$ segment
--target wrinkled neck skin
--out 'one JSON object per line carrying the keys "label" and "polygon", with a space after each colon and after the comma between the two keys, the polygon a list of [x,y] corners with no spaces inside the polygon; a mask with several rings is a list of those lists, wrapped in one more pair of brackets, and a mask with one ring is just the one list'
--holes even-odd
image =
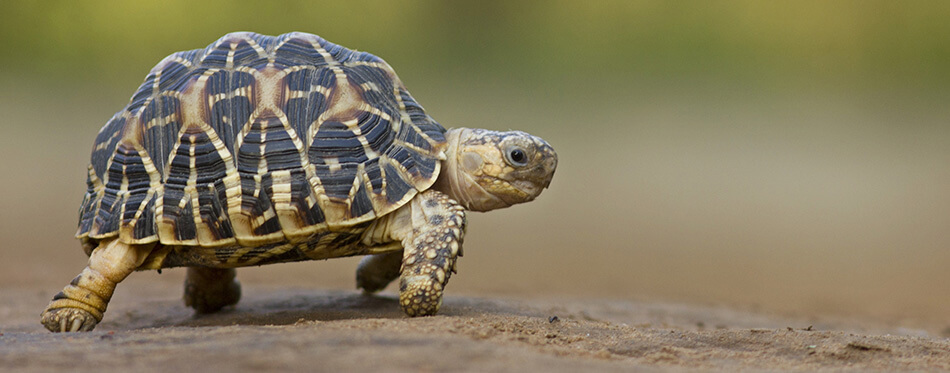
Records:
{"label": "wrinkled neck skin", "polygon": [[[486,211],[511,206],[499,198],[492,195],[478,184],[470,173],[463,172],[460,162],[462,157],[459,153],[460,149],[459,143],[462,137],[470,137],[472,129],[465,128],[454,128],[448,130],[445,135],[448,145],[446,152],[447,158],[443,163],[443,168],[434,188],[446,194],[467,209],[474,211]],[[469,164],[469,169],[474,165]]]}
{"label": "wrinkled neck skin", "polygon": [[[486,211],[508,207],[515,204],[531,201],[549,184],[556,167],[557,157],[552,148],[542,139],[520,131],[498,132],[481,129],[456,128],[448,130],[445,134],[448,146],[440,175],[433,188],[446,194],[467,209],[473,211]],[[506,153],[515,148],[523,150],[525,163],[516,165],[506,159]]]}

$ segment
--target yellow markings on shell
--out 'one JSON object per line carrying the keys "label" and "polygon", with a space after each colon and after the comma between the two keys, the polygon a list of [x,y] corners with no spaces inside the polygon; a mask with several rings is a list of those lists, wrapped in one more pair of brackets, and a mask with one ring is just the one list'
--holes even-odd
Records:
{"label": "yellow markings on shell", "polygon": [[[166,161],[166,169],[170,168],[173,159],[182,145],[181,140],[188,133],[189,129],[196,128],[207,136],[225,167],[225,176],[223,182],[229,197],[232,193],[232,189],[236,187],[240,190],[240,182],[231,154],[227,149],[224,143],[210,125],[203,120],[203,103],[211,105],[215,102],[213,98],[209,98],[209,102],[202,101],[205,95],[205,84],[211,75],[221,70],[215,69],[209,69],[200,76],[183,92],[163,92],[162,95],[178,98],[181,105],[181,117],[186,119],[179,130],[176,141]],[[175,235],[173,222],[162,218],[164,214],[164,203],[163,198],[157,198],[155,210],[159,236],[164,243],[188,244],[197,244],[212,246],[232,244],[236,242],[233,238],[217,239],[210,228],[201,218],[198,196],[197,174],[194,142],[197,135],[190,133],[189,160],[190,173],[184,189],[183,199],[179,201],[179,208],[184,209],[189,199],[192,204],[191,212],[196,228],[196,238],[191,240],[179,240]],[[170,119],[177,119],[170,115],[162,118],[162,125],[168,123]],[[154,185],[150,185],[152,190],[157,190],[161,196],[161,188],[156,189]],[[167,176],[161,182],[167,181]]]}
{"label": "yellow markings on shell", "polygon": [[[308,235],[321,227],[304,227],[299,215],[303,207],[292,203],[291,171],[272,171],[272,206],[260,216],[247,217],[242,210],[242,195],[241,176],[237,171],[237,153],[255,122],[261,118],[275,116],[281,123],[301,155],[301,164],[311,188],[311,195],[304,197],[308,206],[321,205],[327,222],[324,226],[345,221],[349,224],[354,222],[349,215],[354,197],[360,188],[365,188],[375,211],[391,208],[386,196],[387,177],[400,177],[421,188],[427,187],[415,182],[402,164],[388,159],[373,149],[359,127],[359,121],[351,116],[337,118],[353,132],[368,158],[380,157],[382,190],[374,194],[370,177],[360,164],[347,201],[338,201],[328,198],[307,153],[320,123],[311,126],[307,134],[296,134],[281,106],[290,98],[308,98],[314,91],[328,97],[334,94],[331,88],[315,85],[310,90],[291,91],[284,80],[290,72],[315,67],[311,66],[296,66],[281,70],[274,68],[274,50],[290,40],[307,40],[322,55],[337,78],[336,90],[341,102],[320,115],[323,120],[350,110],[368,112],[390,122],[393,130],[398,133],[404,122],[411,125],[397,89],[396,96],[402,110],[394,119],[388,113],[364,102],[361,91],[380,91],[380,86],[372,81],[358,85],[348,82],[344,66],[371,66],[382,69],[392,77],[397,86],[402,87],[389,66],[383,62],[338,62],[319,44],[320,38],[296,36],[283,39],[276,47],[264,48],[246,34],[236,34],[221,41],[218,46],[229,45],[224,69],[251,73],[255,83],[224,93],[205,96],[206,83],[210,75],[221,69],[209,69],[189,85],[202,89],[190,88],[184,92],[157,92],[163,69],[173,60],[191,68],[193,63],[176,55],[165,60],[150,82],[157,94],[179,97],[181,104],[178,112],[153,118],[142,127],[148,129],[183,120],[178,137],[166,162],[170,165],[187,131],[194,133],[196,126],[209,136],[226,168],[223,179],[226,211],[237,238],[230,241],[243,244],[259,244],[272,238],[255,235],[251,226],[259,227],[272,217],[278,217],[284,237]],[[232,123],[240,129],[240,135],[235,136],[234,155],[230,153],[206,120],[208,108],[219,102],[237,96],[248,97],[254,105],[246,123]],[[190,148],[190,171],[180,208],[191,201],[191,210],[197,229],[197,239],[201,245],[220,245],[222,240],[214,241],[213,230],[201,220],[198,188],[214,189],[214,184],[198,185],[194,144]],[[234,66],[239,40],[246,40],[259,56],[272,62],[260,69],[248,66]],[[149,160],[150,191],[146,201],[150,201],[155,192],[161,197],[164,179]],[[267,172],[267,162],[263,150],[267,131],[261,131],[259,174]],[[160,234],[175,239],[173,227],[158,219]],[[255,197],[264,198],[260,174],[253,177]],[[106,172],[103,183],[91,176],[90,182],[97,193],[102,193],[108,177]],[[414,145],[399,141],[396,145],[421,154],[431,154]],[[327,163],[333,173],[343,169],[338,159],[327,159]],[[155,203],[156,216],[161,217],[163,198],[159,197]],[[386,175],[385,161],[394,166],[398,174]],[[402,204],[418,192],[411,188],[398,204]],[[412,125],[419,135],[437,146],[423,131]],[[136,212],[136,219],[146,212],[144,201]],[[107,147],[114,138],[97,145],[99,149]],[[250,218],[241,223],[242,216]],[[234,118],[223,118],[226,123]]]}
{"label": "yellow markings on shell", "polygon": [[306,250],[302,250],[307,257],[313,260],[326,259],[331,258],[327,249],[332,241],[339,235],[335,233],[327,233],[320,236],[316,243],[310,243],[308,248]]}
{"label": "yellow markings on shell", "polygon": [[[388,178],[386,173],[386,169],[387,168],[383,167],[384,163],[389,161],[388,157],[384,156],[379,160],[379,168],[381,180],[381,185],[379,197],[384,200],[388,200],[387,195],[387,187],[388,181],[387,183]],[[398,175],[393,176],[398,178]]]}
{"label": "yellow markings on shell", "polygon": [[344,66],[367,66],[379,68],[387,71],[391,76],[391,77],[395,75],[387,64],[379,62],[367,61],[351,61],[344,63]]}
{"label": "yellow markings on shell", "polygon": [[327,51],[320,45],[316,39],[309,40],[311,45],[324,59],[328,64],[338,64],[338,62],[330,55],[328,51]]}
{"label": "yellow markings on shell", "polygon": [[323,160],[326,165],[330,171],[335,173],[341,170],[342,170],[342,166],[337,157],[325,157]]}
{"label": "yellow markings on shell", "polygon": [[[192,211],[190,211],[196,228],[200,231],[199,227],[203,225],[200,218],[198,199],[198,194],[196,185],[197,177],[197,170],[195,167],[195,163],[194,150],[195,152],[194,139],[195,135],[191,135],[190,138],[191,145],[189,148],[189,176],[185,186],[183,196],[178,205],[180,211],[186,207],[189,201],[192,203]],[[193,244],[198,244],[198,234],[195,239],[183,241]]]}
{"label": "yellow markings on shell", "polygon": [[274,50],[278,50],[285,44],[289,41],[293,39],[291,38],[287,38],[283,40],[281,40],[275,47],[274,45]]}
{"label": "yellow markings on shell", "polygon": [[240,259],[253,249],[253,247],[242,247],[235,250],[227,260],[227,264],[238,265],[240,260]]}
{"label": "yellow markings on shell", "polygon": [[225,65],[227,69],[232,69],[234,65],[234,57],[238,43],[232,41],[226,58],[226,65]]}
{"label": "yellow markings on shell", "polygon": [[[108,170],[111,168],[115,158],[114,155],[122,141],[117,141],[112,150],[113,155],[107,160],[105,170],[102,180],[103,190],[98,196],[101,202],[101,198],[104,194],[104,186],[109,184],[109,174]],[[131,118],[130,120],[127,111],[120,116],[126,118],[123,129],[114,131],[108,140],[96,146],[96,150],[106,149],[108,145],[114,138],[123,134],[130,124]],[[112,232],[111,234],[103,235],[98,231],[100,227],[97,223],[98,219],[94,219],[93,224],[90,229],[90,235],[99,238],[104,238],[116,235],[119,232]],[[95,214],[98,215],[101,209],[101,205],[96,208],[97,210]],[[118,203],[120,200],[117,195],[115,203]],[[123,177],[125,177],[124,172],[123,173]]]}
{"label": "yellow markings on shell", "polygon": [[152,84],[152,92],[153,97],[157,92],[159,92],[161,76],[164,70],[165,65],[161,64],[158,65],[164,67],[154,72],[154,76]]}
{"label": "yellow markings on shell", "polygon": [[245,36],[244,40],[248,42],[248,43],[257,53],[260,58],[269,58],[268,54],[263,47],[262,47],[253,39]]}
{"label": "yellow markings on shell", "polygon": [[[208,136],[218,155],[225,167],[225,177],[221,180],[226,191],[226,195],[231,189],[236,188],[240,194],[240,178],[235,164],[233,155],[228,151],[226,146],[214,130],[206,123],[199,121],[198,124],[203,132]],[[237,242],[235,238],[215,238],[206,224],[196,225],[198,227],[199,241],[204,245],[220,245],[233,244]],[[216,191],[213,184],[209,183],[208,185],[212,193],[216,195]],[[227,204],[230,205],[230,198],[228,198]],[[205,236],[200,235],[204,230]],[[195,210],[199,206],[195,203]]]}
{"label": "yellow markings on shell", "polygon": [[163,127],[168,123],[178,121],[178,112],[172,113],[166,116],[162,117],[157,116],[149,121],[146,125],[146,129],[151,129],[155,127]]}
{"label": "yellow markings on shell", "polygon": [[[303,169],[308,180],[318,180],[315,169],[311,166],[307,149],[303,141],[291,125],[289,119],[280,107],[281,101],[276,88],[283,87],[282,96],[289,96],[293,93],[286,84],[280,82],[291,72],[300,70],[304,68],[293,67],[277,72],[276,70],[272,75],[261,72],[262,85],[270,89],[266,91],[262,90],[262,97],[271,97],[260,105],[265,109],[269,109],[275,114],[294,145],[300,159],[301,168]],[[276,189],[279,184],[287,184],[281,188],[286,188],[288,197],[285,203],[275,204],[284,236],[291,242],[303,240],[318,230],[324,228],[323,224],[308,226],[300,219],[300,214],[306,213],[291,205],[290,195],[291,181],[289,170],[286,175],[282,175],[280,180],[274,176],[273,184]],[[308,210],[312,208],[317,201],[314,195],[323,192],[322,186],[318,189],[311,188],[306,200]],[[266,79],[275,79],[267,82]]]}
{"label": "yellow markings on shell", "polygon": [[366,193],[372,205],[374,215],[380,215],[389,205],[387,197],[386,199],[385,189],[386,185],[384,176],[383,175],[381,193],[376,194],[373,188],[372,181],[368,173],[365,172],[364,164],[360,164],[360,172],[357,177],[361,179],[366,191]]}
{"label": "yellow markings on shell", "polygon": [[369,178],[365,171],[365,163],[360,163],[357,167],[356,175],[352,184],[347,201],[351,204],[355,199],[355,195],[359,190],[361,184],[365,186],[367,195],[370,199],[373,206],[373,210],[368,212],[361,216],[364,219],[370,219],[374,218],[379,210],[375,202],[372,198],[372,186]]}
{"label": "yellow markings on shell", "polygon": [[334,87],[330,92],[328,98],[332,104],[317,118],[318,126],[327,120],[332,118],[341,119],[348,117],[351,113],[360,110],[365,103],[360,92],[349,81],[344,71],[337,66],[328,66],[334,73],[337,79]]}
{"label": "yellow markings on shell", "polygon": [[376,83],[369,81],[367,82],[363,83],[359,86],[365,91],[380,91],[380,89]]}
{"label": "yellow markings on shell", "polygon": [[[237,71],[243,71],[252,75],[257,83],[253,86],[256,91],[255,96],[261,98],[257,103],[256,107],[242,127],[240,134],[235,141],[234,149],[241,149],[244,139],[251,131],[255,122],[266,112],[274,113],[280,110],[272,110],[277,106],[275,101],[279,100],[279,96],[275,96],[277,87],[282,76],[280,71],[269,65],[262,70],[259,70],[244,66],[236,68]],[[262,216],[252,217],[243,211],[241,200],[241,191],[240,178],[238,175],[234,191],[228,191],[228,215],[231,220],[235,238],[239,244],[249,246],[271,241],[276,241],[284,236],[280,231],[265,235],[256,235],[253,230],[263,225]],[[259,172],[267,169],[266,157],[263,157],[267,131],[261,131],[261,142],[258,154],[262,154],[257,167]],[[260,198],[261,184],[261,175],[257,173],[254,177],[254,198]],[[272,204],[264,215],[276,216]],[[253,40],[247,39],[252,46],[256,46],[260,55],[263,50]],[[247,94],[246,88],[242,87]]]}
{"label": "yellow markings on shell", "polygon": [[285,237],[291,242],[295,242],[304,239],[308,235],[303,230],[310,227],[305,227],[299,216],[300,211],[296,207],[292,205],[292,178],[290,170],[271,171],[272,185],[272,191],[271,200],[279,222]]}
{"label": "yellow markings on shell", "polygon": [[260,227],[261,226],[267,221],[277,216],[276,213],[273,209],[267,209],[260,215],[255,218],[254,221],[256,223],[256,227]]}
{"label": "yellow markings on shell", "polygon": [[[331,91],[329,88],[323,86],[319,86],[312,87],[312,91],[290,91],[288,95],[289,99],[309,98],[310,94],[314,91],[318,92],[324,96],[324,98],[328,97]],[[293,70],[299,70],[298,68]]]}
{"label": "yellow markings on shell", "polygon": [[260,91],[260,99],[257,110],[258,112],[266,110],[276,113],[281,111],[279,107],[281,101],[281,97],[287,92],[283,91],[287,88],[281,82],[288,72],[279,70],[269,65],[260,70],[255,70],[254,76],[258,82],[257,87]]}
{"label": "yellow markings on shell", "polygon": [[396,101],[399,108],[400,116],[400,120],[392,120],[391,127],[394,133],[398,135],[401,129],[402,123],[412,123],[411,119],[407,111],[405,104],[402,100],[400,93],[400,89],[399,85],[394,84],[393,90],[392,94]]}
{"label": "yellow markings on shell", "polygon": [[[290,244],[281,245],[276,247],[270,248],[265,251],[252,256],[240,264],[243,266],[253,265],[271,257],[283,254],[298,247],[294,244]],[[239,263],[237,262],[251,250],[249,249],[241,249],[236,251],[232,256],[228,258],[228,262],[234,264]]]}
{"label": "yellow markings on shell", "polygon": [[[114,132],[109,138],[95,146],[94,151],[105,149],[113,139],[120,135],[121,131],[114,131]],[[107,125],[104,125],[100,131],[101,131],[107,127]]]}
{"label": "yellow markings on shell", "polygon": [[160,80],[161,73],[169,64],[173,63],[177,63],[181,64],[187,68],[191,68],[193,65],[192,61],[185,59],[181,57],[182,52],[178,52],[180,53],[175,53],[166,57],[152,68],[149,73],[150,75],[154,73],[155,77],[153,84],[153,92],[157,92],[158,84]]}
{"label": "yellow markings on shell", "polygon": [[[144,238],[140,240],[131,240],[133,236],[131,232],[135,228],[135,223],[139,222],[143,214],[152,213],[151,211],[145,211],[149,201],[156,195],[161,196],[163,192],[164,186],[161,181],[161,176],[154,164],[150,156],[142,145],[138,143],[133,143],[134,147],[140,156],[144,167],[149,177],[149,190],[145,198],[140,204],[136,211],[132,220],[132,224],[127,227],[128,231],[119,235],[125,238],[131,243],[142,243],[154,241],[154,236]],[[124,224],[121,228],[125,228]]]}
{"label": "yellow markings on shell", "polygon": [[304,99],[309,98],[310,92],[304,91],[298,91],[294,90],[289,92],[288,97],[290,99]]}
{"label": "yellow markings on shell", "polygon": [[100,200],[104,192],[105,186],[97,176],[94,168],[91,163],[87,167],[87,173],[89,180],[89,182],[93,185],[93,189],[96,195],[96,198]]}
{"label": "yellow markings on shell", "polygon": [[[362,146],[367,158],[371,159],[376,158],[381,155],[374,150],[373,150],[370,145],[367,138],[363,135],[361,130],[359,126],[359,122],[356,118],[343,122],[351,132],[353,132]],[[364,104],[360,105],[360,109],[370,108],[378,112],[380,111],[370,107]]]}
{"label": "yellow markings on shell", "polygon": [[371,113],[376,115],[385,120],[388,121],[392,122],[393,118],[387,113],[376,108],[368,105],[365,105],[365,110]]}
{"label": "yellow markings on shell", "polygon": [[209,95],[207,98],[207,103],[208,107],[212,107],[216,103],[223,100],[232,98],[237,97],[248,97],[248,91],[247,86],[240,86],[229,92],[220,93],[213,95]]}
{"label": "yellow markings on shell", "polygon": [[426,156],[431,158],[433,157],[440,160],[445,160],[446,156],[444,152],[440,150],[435,156],[429,155],[429,151],[421,148],[414,144],[406,142],[397,138],[398,139],[393,139],[393,144],[401,146],[405,148]]}
{"label": "yellow markings on shell", "polygon": [[[362,95],[354,85],[350,83],[346,74],[325,50],[314,41],[312,41],[313,46],[328,62],[328,66],[336,77],[336,85],[331,89],[326,89],[325,97],[331,102],[326,111],[322,112],[315,122],[311,125],[307,135],[307,146],[312,146],[317,133],[324,122],[331,119],[339,120],[350,129],[359,140],[370,159],[379,155],[372,149],[358,127],[359,123],[357,119],[353,118],[355,112],[363,110],[366,106]],[[350,216],[351,205],[362,181],[363,165],[360,164],[346,201],[335,201],[326,196],[323,189],[321,180],[311,181],[312,186],[321,185],[320,190],[314,189],[318,197],[318,203],[331,230],[340,227],[340,223],[356,217]],[[343,169],[338,159],[328,157],[323,160],[331,172],[337,172]],[[362,216],[360,220],[366,220],[375,217],[375,213]]]}
{"label": "yellow markings on shell", "polygon": [[408,124],[417,134],[428,142],[432,148],[436,150],[436,154],[433,156],[430,151],[421,148],[414,144],[410,143],[394,138],[393,144],[409,149],[419,154],[429,157],[433,157],[441,161],[447,159],[444,149],[447,145],[436,142],[414,125],[406,109],[405,104],[400,96],[399,87],[394,87],[394,96],[400,108],[400,120],[390,119],[391,125],[394,132],[398,134],[403,124]]}
{"label": "yellow markings on shell", "polygon": [[[255,217],[250,221],[252,229],[256,229],[262,226],[268,220],[277,216],[272,203],[268,209],[262,212],[262,214]],[[283,237],[282,232],[275,232],[265,235],[255,235],[251,231],[251,236],[255,241],[262,242],[276,241]],[[254,197],[258,199],[262,198],[262,175],[258,174],[254,176]],[[263,155],[266,142],[267,132],[262,130],[261,135],[261,141],[259,153]],[[258,170],[265,170],[268,168],[266,157],[261,156],[258,165]],[[243,238],[238,238],[239,243]]]}
{"label": "yellow markings on shell", "polygon": [[[116,194],[116,202],[119,206],[118,216],[121,218],[125,215],[127,201],[129,193],[128,191],[129,181],[127,174],[127,167],[123,164],[122,176],[122,180],[120,184],[119,190]],[[124,225],[120,223],[119,230],[121,231]]]}
{"label": "yellow markings on shell", "polygon": [[[319,129],[323,122],[326,118],[321,114],[319,117],[309,124],[307,136],[307,147],[309,148],[312,144]],[[329,100],[332,90],[333,89],[318,85],[312,89],[323,95],[325,100]],[[309,91],[304,93],[309,94]]]}

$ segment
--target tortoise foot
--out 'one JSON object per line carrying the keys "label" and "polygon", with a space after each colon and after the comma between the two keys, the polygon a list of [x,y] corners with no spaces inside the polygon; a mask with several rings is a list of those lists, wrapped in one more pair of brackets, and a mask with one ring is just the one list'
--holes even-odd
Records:
{"label": "tortoise foot", "polygon": [[440,283],[432,281],[428,276],[415,276],[405,278],[401,281],[400,292],[400,304],[404,312],[410,317],[429,316],[435,315],[439,310],[442,303],[442,287]]}
{"label": "tortoise foot", "polygon": [[234,305],[239,301],[241,294],[241,289],[240,284],[236,281],[232,281],[230,286],[215,291],[210,289],[203,288],[186,284],[184,299],[186,306],[193,308],[199,314],[206,314],[216,312],[227,306]]}
{"label": "tortoise foot", "polygon": [[76,308],[59,308],[55,309],[48,309],[42,314],[41,322],[47,329],[53,332],[84,332],[93,330],[98,323],[98,319],[88,311]]}
{"label": "tortoise foot", "polygon": [[236,304],[241,296],[241,286],[235,279],[235,271],[231,269],[189,268],[185,283],[184,299],[186,306],[193,308],[199,314],[214,313],[227,306]]}

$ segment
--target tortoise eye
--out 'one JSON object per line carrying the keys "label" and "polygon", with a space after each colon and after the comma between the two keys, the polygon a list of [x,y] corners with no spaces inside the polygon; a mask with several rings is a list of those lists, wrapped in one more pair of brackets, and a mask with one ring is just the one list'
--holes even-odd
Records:
{"label": "tortoise eye", "polygon": [[525,166],[527,163],[527,156],[524,150],[516,147],[508,150],[506,154],[508,163],[514,166]]}

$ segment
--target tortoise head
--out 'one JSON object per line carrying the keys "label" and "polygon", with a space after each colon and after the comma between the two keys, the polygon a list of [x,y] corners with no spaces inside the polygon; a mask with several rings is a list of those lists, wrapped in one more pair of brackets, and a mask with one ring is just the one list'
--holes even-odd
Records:
{"label": "tortoise head", "polygon": [[435,188],[447,194],[469,210],[478,211],[487,211],[533,200],[549,185],[557,165],[557,156],[553,148],[541,138],[519,131],[499,132],[482,129],[456,128],[446,132],[448,147],[446,152],[447,158]]}

